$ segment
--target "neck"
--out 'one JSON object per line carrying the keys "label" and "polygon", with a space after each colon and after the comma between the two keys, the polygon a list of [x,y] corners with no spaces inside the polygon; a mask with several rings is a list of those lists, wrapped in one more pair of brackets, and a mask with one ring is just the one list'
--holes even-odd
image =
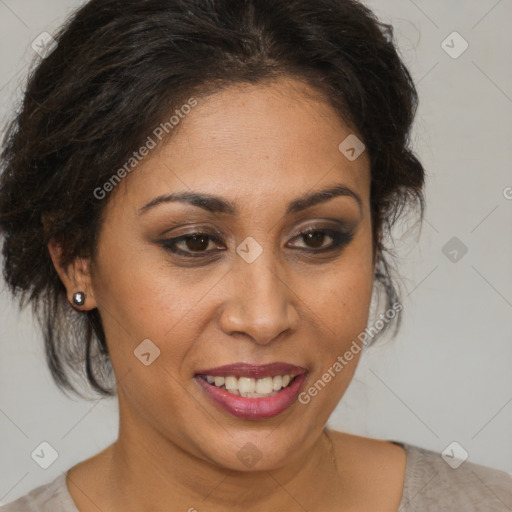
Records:
{"label": "neck", "polygon": [[223,468],[190,454],[150,428],[146,430],[120,429],[119,439],[110,447],[111,453],[107,481],[112,508],[128,512],[144,510],[178,510],[191,511],[214,510],[218,512],[263,510],[270,511],[319,509],[319,504],[325,502],[324,510],[328,510],[337,489],[341,489],[332,446],[327,432],[323,431],[313,443],[292,458],[282,467],[268,471],[236,471]]}

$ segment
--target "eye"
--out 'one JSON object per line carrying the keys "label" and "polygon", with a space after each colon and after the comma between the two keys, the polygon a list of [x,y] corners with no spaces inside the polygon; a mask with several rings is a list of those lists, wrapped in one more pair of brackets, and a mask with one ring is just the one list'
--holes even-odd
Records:
{"label": "eye", "polygon": [[213,242],[219,245],[222,245],[216,236],[206,233],[196,232],[198,233],[190,233],[174,238],[165,240],[161,242],[162,246],[167,250],[175,254],[182,255],[186,257],[202,257],[209,253],[219,252],[219,249],[207,250]]}
{"label": "eye", "polygon": [[[308,252],[317,253],[331,251],[344,247],[350,243],[354,236],[354,232],[349,232],[333,229],[322,229],[314,228],[304,231],[294,239],[301,239],[304,243],[306,247],[298,247]],[[326,245],[324,243],[330,239],[331,243]]]}
{"label": "eye", "polygon": [[[174,238],[163,240],[160,243],[165,250],[177,255],[190,258],[203,257],[225,250],[225,248],[210,249],[211,245],[224,246],[217,236],[203,232],[192,232]],[[348,245],[354,236],[354,232],[346,232],[341,230],[312,228],[303,232],[292,240],[298,239],[303,241],[305,246],[297,246],[291,243],[291,246],[303,251],[313,253],[321,253],[330,251],[334,251]]]}

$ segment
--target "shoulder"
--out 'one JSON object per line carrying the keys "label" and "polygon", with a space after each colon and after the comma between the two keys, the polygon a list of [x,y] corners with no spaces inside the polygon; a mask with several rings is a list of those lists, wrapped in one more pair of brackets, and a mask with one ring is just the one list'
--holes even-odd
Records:
{"label": "shoulder", "polygon": [[399,512],[411,512],[434,508],[447,511],[463,510],[467,512],[481,510],[489,512],[508,511],[512,510],[512,477],[508,473],[466,461],[457,460],[450,455],[443,457],[441,453],[405,443],[398,443],[405,449],[407,456],[407,461],[402,501]]}
{"label": "shoulder", "polygon": [[347,486],[347,497],[353,492],[352,498],[359,508],[366,510],[397,511],[401,499],[406,463],[406,453],[404,448],[389,442],[336,431],[328,430],[328,435],[331,439],[335,448],[338,470],[339,474],[343,474],[343,485]]}
{"label": "shoulder", "polygon": [[401,444],[397,445],[392,442],[383,440],[375,439],[333,430],[329,430],[328,432],[343,458],[357,460],[365,474],[369,474],[370,471],[375,470],[373,476],[384,471],[389,470],[392,466],[399,474],[401,471],[401,479],[403,479],[403,471],[405,471],[406,461],[406,450]]}
{"label": "shoulder", "polygon": [[0,512],[78,512],[69,494],[66,484],[66,473],[62,473],[49,483],[37,487],[18,499],[0,507]]}
{"label": "shoulder", "polygon": [[437,510],[445,512],[465,511],[508,512],[512,511],[512,476],[505,472],[470,462],[455,461],[453,457],[443,457],[441,453],[403,442],[380,440],[329,430],[330,435],[340,451],[339,456],[356,462],[353,466],[370,480],[378,493],[384,493],[385,489],[393,487],[400,490],[398,512],[423,512],[427,510]]}

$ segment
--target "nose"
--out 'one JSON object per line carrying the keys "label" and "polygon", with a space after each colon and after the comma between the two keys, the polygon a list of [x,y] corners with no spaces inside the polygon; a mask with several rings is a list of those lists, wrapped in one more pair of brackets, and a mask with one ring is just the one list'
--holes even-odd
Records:
{"label": "nose", "polygon": [[277,267],[267,258],[263,257],[264,252],[257,260],[249,264],[240,259],[233,267],[230,275],[229,298],[224,302],[220,319],[221,328],[227,334],[233,336],[247,336],[255,343],[262,345],[268,344],[285,332],[292,332],[296,330],[299,322],[299,314],[295,306],[297,298],[292,289],[291,284],[279,276]]}

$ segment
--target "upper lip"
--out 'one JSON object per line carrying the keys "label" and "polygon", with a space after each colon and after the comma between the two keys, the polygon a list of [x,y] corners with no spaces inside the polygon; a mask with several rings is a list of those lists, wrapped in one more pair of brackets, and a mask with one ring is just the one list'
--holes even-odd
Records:
{"label": "upper lip", "polygon": [[197,371],[195,375],[224,376],[248,377],[257,379],[267,377],[272,377],[280,375],[289,375],[292,377],[306,373],[307,369],[302,367],[282,362],[276,362],[260,365],[256,365],[240,362]]}

